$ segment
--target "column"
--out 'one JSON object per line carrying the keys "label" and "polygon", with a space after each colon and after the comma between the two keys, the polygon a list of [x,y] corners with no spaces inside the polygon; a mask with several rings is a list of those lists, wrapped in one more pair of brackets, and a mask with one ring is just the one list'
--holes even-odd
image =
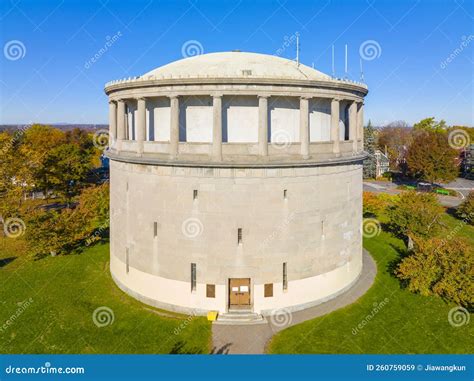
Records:
{"label": "column", "polygon": [[357,118],[358,120],[358,136],[357,138],[359,142],[358,149],[359,151],[363,151],[364,147],[364,103],[359,101],[358,106]]}
{"label": "column", "polygon": [[115,144],[117,136],[117,106],[115,101],[109,101],[109,148],[115,148]]}
{"label": "column", "polygon": [[357,151],[357,103],[354,101],[350,103],[349,110],[349,139],[352,140],[353,151]]}
{"label": "column", "polygon": [[340,99],[334,98],[331,102],[331,129],[330,133],[331,137],[331,141],[333,142],[333,153],[338,154],[340,153],[340,135],[339,130],[340,108]]}
{"label": "column", "polygon": [[300,97],[300,133],[301,151],[301,155],[305,158],[309,158],[309,99],[305,97]]}
{"label": "column", "polygon": [[144,147],[144,142],[146,135],[146,102],[145,98],[137,98],[137,129],[136,133],[138,148],[137,153],[142,155]]}
{"label": "column", "polygon": [[212,151],[212,155],[215,160],[222,160],[222,95],[213,95],[213,136]]}
{"label": "column", "polygon": [[259,120],[258,131],[259,151],[260,156],[268,156],[268,96],[258,96],[259,102]]}
{"label": "column", "polygon": [[124,100],[121,99],[117,101],[117,150],[121,150],[122,148],[122,142],[125,138],[125,104]]}
{"label": "column", "polygon": [[170,96],[170,109],[171,113],[170,122],[170,154],[175,157],[178,153],[179,141],[179,100],[178,96]]}

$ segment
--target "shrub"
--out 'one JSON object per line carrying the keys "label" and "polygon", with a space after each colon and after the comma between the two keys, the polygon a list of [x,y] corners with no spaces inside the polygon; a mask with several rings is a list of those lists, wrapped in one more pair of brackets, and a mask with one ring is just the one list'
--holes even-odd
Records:
{"label": "shrub", "polygon": [[404,238],[409,238],[413,236],[420,237],[425,237],[436,234],[439,228],[439,219],[444,211],[443,207],[440,206],[435,195],[427,193],[418,193],[414,191],[408,191],[402,193],[388,209],[388,215],[390,219],[390,227],[396,234]]}
{"label": "shrub", "polygon": [[461,219],[472,225],[474,225],[474,191],[471,191],[468,196],[464,201],[458,208],[456,212],[456,215]]}
{"label": "shrub", "polygon": [[426,240],[419,238],[414,238],[414,250],[412,254],[404,258],[395,271],[397,277],[407,282],[407,286],[410,291],[419,293],[423,295],[437,295],[447,300],[453,301],[472,310],[474,299],[474,284],[471,279],[474,274],[474,257],[466,241],[459,239],[455,240],[445,240],[438,238],[433,238]]}
{"label": "shrub", "polygon": [[394,196],[389,195],[381,193],[377,194],[370,192],[363,192],[363,214],[365,217],[376,216],[385,211],[393,202]]}

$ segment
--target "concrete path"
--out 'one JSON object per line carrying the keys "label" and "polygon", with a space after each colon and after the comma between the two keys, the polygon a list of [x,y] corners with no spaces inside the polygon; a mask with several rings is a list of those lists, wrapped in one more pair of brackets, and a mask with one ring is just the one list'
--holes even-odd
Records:
{"label": "concrete path", "polygon": [[297,312],[287,313],[272,318],[266,317],[266,324],[244,325],[212,325],[213,349],[211,353],[216,354],[264,354],[266,345],[273,335],[279,331],[299,323],[324,315],[353,303],[363,295],[372,285],[374,281],[377,269],[375,262],[365,249],[363,255],[363,268],[361,276],[357,281],[349,290],[333,299],[319,305]]}

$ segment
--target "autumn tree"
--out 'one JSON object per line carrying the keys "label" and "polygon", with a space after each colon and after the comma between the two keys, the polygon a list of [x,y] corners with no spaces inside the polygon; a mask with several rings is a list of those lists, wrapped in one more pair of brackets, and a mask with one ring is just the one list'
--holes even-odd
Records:
{"label": "autumn tree", "polygon": [[406,170],[405,166],[406,154],[410,146],[413,139],[412,134],[412,129],[407,126],[405,122],[399,122],[383,127],[378,133],[378,147],[382,152],[387,152],[390,162],[390,168],[397,169],[403,172]]}
{"label": "autumn tree", "polygon": [[363,194],[363,213],[364,217],[376,216],[385,210],[389,205],[388,200],[382,197],[378,194],[373,193],[364,191]]}
{"label": "autumn tree", "polygon": [[402,260],[395,272],[398,278],[406,282],[409,290],[424,295],[437,295],[471,309],[474,305],[474,283],[471,279],[474,275],[474,258],[472,250],[464,239],[456,238],[456,240],[445,240],[438,238],[432,238],[427,240],[419,238],[414,238],[415,243],[413,253]]}
{"label": "autumn tree", "polygon": [[32,188],[33,184],[31,173],[24,160],[21,156],[19,152],[21,137],[21,133],[17,132],[4,132],[0,134],[0,214],[4,219],[10,217],[19,215],[25,193]]}
{"label": "autumn tree", "polygon": [[456,215],[461,219],[472,225],[474,225],[474,191],[471,191],[468,196],[458,208],[456,212]]}
{"label": "autumn tree", "polygon": [[82,151],[76,144],[66,143],[56,147],[49,152],[44,163],[44,170],[48,179],[49,186],[62,196],[69,202],[71,198],[79,193],[82,184],[87,174],[91,170],[92,166],[91,160],[87,151]]}
{"label": "autumn tree", "polygon": [[439,132],[445,132],[447,128],[446,122],[443,120],[439,121],[436,121],[434,117],[429,117],[431,118],[426,118],[417,123],[416,122],[413,126],[413,130],[416,131]]}
{"label": "autumn tree", "polygon": [[43,257],[49,255],[56,255],[67,254],[79,250],[87,243],[98,241],[100,238],[108,233],[109,221],[109,188],[107,183],[101,185],[84,189],[79,198],[78,205],[73,209],[66,208],[60,211],[56,210],[46,210],[40,209],[31,213],[27,222],[28,228],[26,232],[26,237],[31,253],[38,257]]}
{"label": "autumn tree", "polygon": [[387,210],[390,221],[390,227],[398,235],[407,240],[409,249],[412,249],[412,239],[415,237],[428,237],[434,235],[439,229],[439,219],[445,210],[439,204],[435,195],[427,193],[418,193],[414,191],[408,191],[402,193]]}
{"label": "autumn tree", "polygon": [[52,161],[50,157],[50,152],[61,145],[67,143],[64,132],[50,126],[36,124],[27,129],[24,133],[20,147],[19,152],[31,174],[32,180],[36,189],[43,191],[45,197],[52,188],[52,180],[50,176],[50,170],[49,165]]}
{"label": "autumn tree", "polygon": [[439,182],[448,182],[453,180],[457,177],[459,170],[456,164],[456,159],[458,155],[457,151],[449,145],[446,132],[429,131],[425,130],[416,134],[407,154],[407,163],[410,174],[416,178],[432,183]]}

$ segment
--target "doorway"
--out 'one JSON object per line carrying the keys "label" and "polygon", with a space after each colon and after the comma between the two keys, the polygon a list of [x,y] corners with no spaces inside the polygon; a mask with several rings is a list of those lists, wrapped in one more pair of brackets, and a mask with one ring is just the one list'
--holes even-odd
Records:
{"label": "doorway", "polygon": [[229,278],[229,310],[247,310],[251,308],[250,285],[250,278]]}

